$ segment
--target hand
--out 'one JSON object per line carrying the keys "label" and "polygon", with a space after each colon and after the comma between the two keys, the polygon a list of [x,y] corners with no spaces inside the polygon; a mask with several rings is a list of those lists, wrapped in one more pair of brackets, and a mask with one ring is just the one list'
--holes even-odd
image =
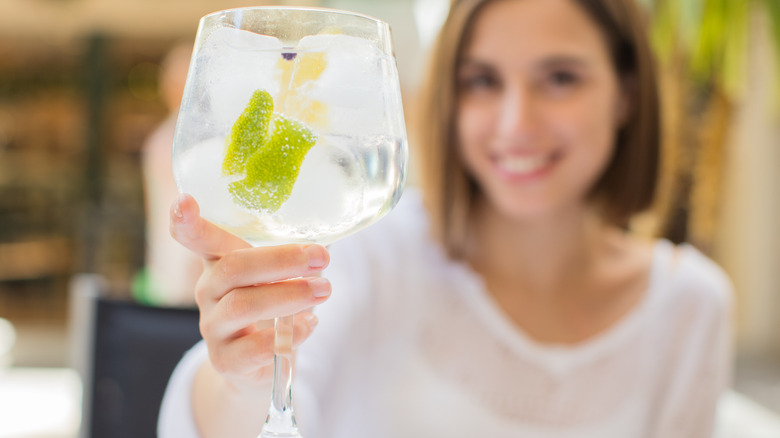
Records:
{"label": "hand", "polygon": [[294,329],[294,348],[310,335],[318,321],[309,309],[327,300],[331,291],[330,283],[326,279],[316,276],[329,264],[329,254],[323,246],[296,244],[256,248],[200,217],[198,204],[190,195],[181,195],[171,208],[171,235],[180,243],[204,258],[204,270],[197,284],[195,300],[200,310],[200,331],[208,347],[211,364],[235,389],[245,390],[269,382],[272,376],[274,343],[273,318],[296,314]]}

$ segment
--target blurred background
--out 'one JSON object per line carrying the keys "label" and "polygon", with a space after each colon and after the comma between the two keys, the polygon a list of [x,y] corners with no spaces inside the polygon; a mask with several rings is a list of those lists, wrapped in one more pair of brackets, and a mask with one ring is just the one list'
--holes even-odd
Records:
{"label": "blurred background", "polygon": [[[176,70],[176,56],[187,60],[200,16],[218,9],[264,4],[254,0],[0,0],[0,368],[68,370],[71,365],[73,317],[69,300],[70,281],[77,273],[94,273],[106,280],[111,295],[159,305],[180,304],[181,300],[150,293],[148,235],[154,235],[155,221],[167,229],[167,207],[174,198],[162,189],[149,195],[149,167],[144,167],[144,156],[163,164],[171,147],[166,133],[176,115],[176,77],[182,80],[187,68]],[[737,293],[735,388],[772,412],[780,414],[780,235],[775,224],[780,223],[780,106],[780,0],[641,0],[652,20],[652,36],[661,68],[666,131],[663,191],[655,210],[636,221],[637,230],[691,243],[719,262],[732,278]],[[449,0],[315,0],[275,2],[288,5],[313,5],[358,11],[388,21],[392,27],[409,129],[414,131],[414,103],[428,46],[446,12]],[[0,437],[71,436],[78,425],[64,419],[59,434],[11,432]],[[78,388],[79,379],[71,375],[66,386]],[[0,389],[0,425],[6,414]]]}

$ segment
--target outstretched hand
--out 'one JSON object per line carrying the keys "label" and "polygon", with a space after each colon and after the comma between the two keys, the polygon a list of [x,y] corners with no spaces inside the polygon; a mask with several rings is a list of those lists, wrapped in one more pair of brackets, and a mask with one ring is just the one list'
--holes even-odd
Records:
{"label": "outstretched hand", "polygon": [[195,299],[200,311],[200,331],[208,347],[210,360],[215,370],[236,388],[246,388],[247,384],[264,384],[271,380],[274,345],[273,318],[296,314],[293,338],[295,347],[309,336],[317,323],[317,319],[311,312],[312,307],[327,300],[331,291],[330,283],[317,275],[329,264],[329,254],[323,246],[296,244],[253,248],[248,243],[201,218],[197,202],[190,195],[181,195],[171,208],[171,235],[180,243],[201,256],[204,261],[204,270],[196,286]]}

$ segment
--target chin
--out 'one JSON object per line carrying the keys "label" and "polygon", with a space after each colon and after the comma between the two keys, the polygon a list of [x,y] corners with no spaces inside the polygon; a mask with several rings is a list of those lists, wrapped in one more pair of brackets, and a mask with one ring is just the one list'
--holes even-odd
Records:
{"label": "chin", "polygon": [[487,200],[493,209],[501,216],[513,222],[525,222],[542,220],[551,217],[556,210],[555,206],[543,200],[535,199],[519,199],[515,198],[491,199]]}
{"label": "chin", "polygon": [[547,221],[587,208],[584,202],[577,201],[578,197],[564,197],[551,194],[527,194],[495,193],[491,195],[487,194],[484,198],[484,202],[500,216],[512,222],[523,223]]}

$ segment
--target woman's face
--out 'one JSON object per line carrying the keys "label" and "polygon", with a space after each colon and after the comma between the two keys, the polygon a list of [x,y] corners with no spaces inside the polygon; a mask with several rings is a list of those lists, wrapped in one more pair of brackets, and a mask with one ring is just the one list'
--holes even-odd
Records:
{"label": "woman's face", "polygon": [[500,212],[514,219],[539,219],[585,205],[585,199],[611,158],[617,129],[627,110],[619,79],[612,65],[606,40],[594,21],[571,0],[495,0],[485,6],[476,19],[471,39],[466,46],[457,72],[458,98],[457,118],[458,148],[466,167],[491,205]]}

